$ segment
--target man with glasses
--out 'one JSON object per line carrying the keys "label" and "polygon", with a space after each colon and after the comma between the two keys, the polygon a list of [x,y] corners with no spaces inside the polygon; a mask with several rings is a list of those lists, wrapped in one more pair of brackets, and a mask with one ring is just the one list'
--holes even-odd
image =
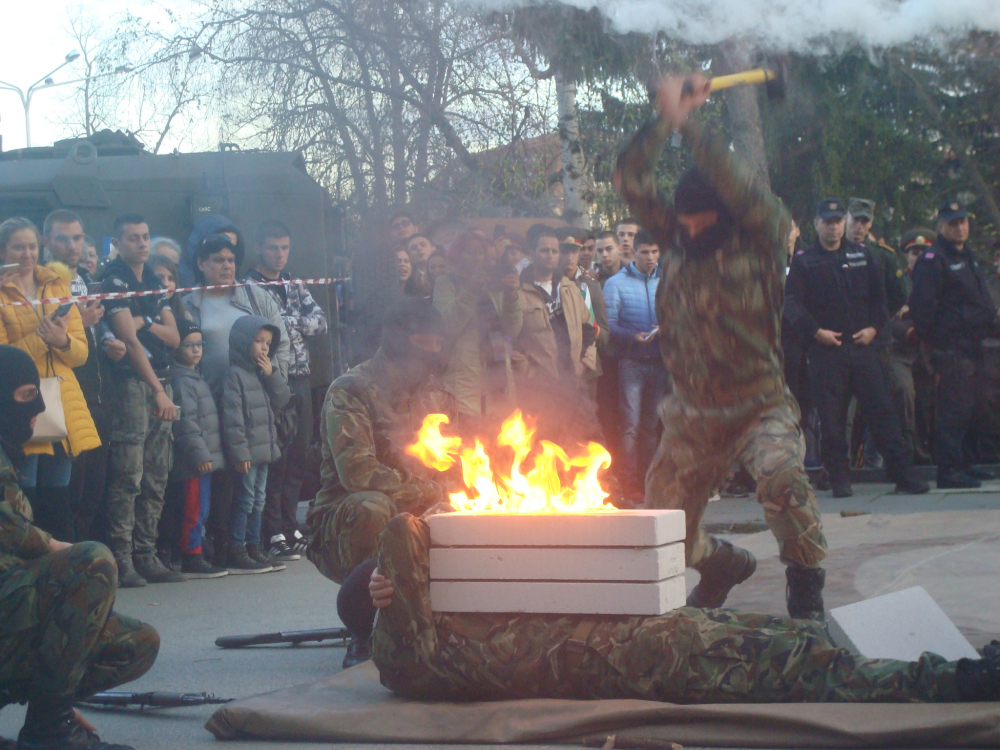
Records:
{"label": "man with glasses", "polygon": [[996,336],[998,329],[997,307],[989,293],[985,274],[968,243],[970,230],[967,210],[958,200],[952,200],[938,207],[937,240],[917,261],[913,274],[913,290],[910,296],[910,312],[917,337],[930,346],[932,364],[939,379],[936,391],[936,420],[933,449],[939,488],[975,488],[981,486],[981,479],[992,478],[991,473],[972,467],[972,456],[963,452],[963,443],[974,412],[977,386],[982,376],[983,359],[982,344],[985,339]]}

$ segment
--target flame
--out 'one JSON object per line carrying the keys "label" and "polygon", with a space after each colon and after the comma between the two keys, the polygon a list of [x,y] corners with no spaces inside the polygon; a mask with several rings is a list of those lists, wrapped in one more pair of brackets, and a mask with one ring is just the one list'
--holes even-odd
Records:
{"label": "flame", "polygon": [[418,433],[418,442],[406,448],[406,453],[419,459],[422,463],[439,471],[446,471],[455,464],[455,460],[450,454],[456,453],[461,449],[462,441],[460,437],[445,437],[440,434],[440,425],[449,423],[448,416],[441,414],[429,414],[425,418],[422,426]]}
{"label": "flame", "polygon": [[[460,461],[466,491],[452,493],[449,498],[452,506],[459,512],[547,513],[613,510],[613,506],[605,502],[608,495],[601,486],[598,474],[611,466],[611,456],[603,446],[590,442],[580,454],[571,458],[563,448],[548,441],[539,441],[540,451],[535,451],[534,430],[529,428],[518,409],[502,425],[496,441],[498,446],[512,449],[513,456],[506,473],[491,468],[490,456],[479,439],[469,448],[460,437],[444,437],[440,431],[442,425],[450,423],[446,415],[428,414],[419,432],[417,441],[405,451],[437,471],[445,471]],[[532,467],[526,471],[526,461],[534,453]],[[562,484],[565,476],[569,481],[568,485]]]}

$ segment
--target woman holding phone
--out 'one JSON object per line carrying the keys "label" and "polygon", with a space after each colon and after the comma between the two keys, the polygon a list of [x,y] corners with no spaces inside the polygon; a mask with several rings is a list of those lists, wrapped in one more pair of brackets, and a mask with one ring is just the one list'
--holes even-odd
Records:
{"label": "woman holding phone", "polygon": [[34,510],[36,524],[61,540],[72,541],[74,534],[68,488],[73,456],[102,445],[73,369],[87,362],[88,344],[77,305],[48,304],[14,305],[9,303],[70,296],[69,271],[63,264],[39,265],[39,232],[33,223],[23,218],[12,218],[0,224],[0,262],[11,267],[0,276],[0,343],[14,346],[30,354],[42,378],[58,377],[67,434],[66,438],[56,443],[30,441],[21,446],[4,446],[5,451],[18,465],[21,484]]}

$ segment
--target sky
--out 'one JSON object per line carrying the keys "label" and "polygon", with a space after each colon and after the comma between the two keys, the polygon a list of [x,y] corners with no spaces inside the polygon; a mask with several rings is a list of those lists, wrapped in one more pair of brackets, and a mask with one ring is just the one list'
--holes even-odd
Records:
{"label": "sky", "polygon": [[[135,13],[154,10],[157,4],[149,0],[40,0],[9,0],[4,3],[3,22],[6,32],[0,48],[0,81],[26,89],[62,63],[65,57],[76,45],[69,32],[69,17],[78,11],[104,19],[110,24],[128,9]],[[51,145],[54,141],[73,134],[58,124],[60,108],[73,96],[74,85],[37,90],[31,101],[31,124],[32,146]],[[0,132],[4,151],[25,147],[24,109],[16,92],[3,90],[0,94]],[[69,64],[53,76],[56,82],[71,80],[80,76]],[[43,22],[49,25],[47,30],[38,28]]]}

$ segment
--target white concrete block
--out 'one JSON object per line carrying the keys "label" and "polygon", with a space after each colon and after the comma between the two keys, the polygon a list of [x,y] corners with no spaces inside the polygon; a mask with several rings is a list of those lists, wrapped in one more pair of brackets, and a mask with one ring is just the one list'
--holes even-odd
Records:
{"label": "white concrete block", "polygon": [[686,600],[685,580],[682,575],[654,583],[568,582],[524,581],[430,581],[431,608],[437,612],[530,613],[547,614],[636,615],[659,615],[683,606]]}
{"label": "white concrete block", "polygon": [[509,514],[493,513],[450,513],[434,515],[428,518],[432,546],[496,547],[655,547],[684,540],[686,533],[684,512],[679,510],[617,510],[586,513]]}
{"label": "white concrete block", "polygon": [[685,569],[685,558],[683,541],[657,547],[639,548],[509,548],[434,547],[430,551],[430,575],[433,580],[489,580],[607,581],[655,582],[683,574]]}
{"label": "white concrete block", "polygon": [[925,651],[937,654],[950,661],[962,658],[979,659],[979,655],[930,595],[922,587],[918,586],[834,609],[829,612],[829,632],[835,644],[868,658],[884,658],[914,661]]}

